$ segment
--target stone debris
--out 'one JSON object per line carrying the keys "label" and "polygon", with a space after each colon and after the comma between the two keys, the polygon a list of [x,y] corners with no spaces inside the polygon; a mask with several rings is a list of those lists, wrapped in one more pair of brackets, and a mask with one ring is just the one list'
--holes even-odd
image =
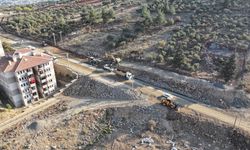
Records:
{"label": "stone debris", "polygon": [[79,78],[77,82],[72,85],[66,90],[64,91],[64,95],[69,96],[85,97],[97,99],[124,100],[134,100],[141,99],[141,98],[137,92],[130,90],[124,90],[120,88],[112,87],[103,83],[97,81],[88,77],[84,76],[84,77]]}
{"label": "stone debris", "polygon": [[171,150],[178,150],[175,145],[177,144],[171,140],[167,141],[168,144],[171,144]]}
{"label": "stone debris", "polygon": [[154,140],[150,137],[146,138],[144,138],[141,140],[141,144],[149,144],[150,145],[154,143]]}
{"label": "stone debris", "polygon": [[[23,148],[35,149],[39,148],[48,150],[53,149],[104,149],[134,149],[167,149],[171,150],[184,149],[192,149],[192,146],[199,146],[199,150],[200,149],[205,147],[209,144],[209,149],[223,149],[227,150],[236,149],[247,149],[249,146],[249,138],[240,132],[230,132],[232,128],[225,126],[219,126],[215,123],[193,117],[180,114],[174,111],[171,111],[160,105],[140,106],[128,106],[84,111],[65,117],[65,111],[61,111],[61,107],[65,107],[67,103],[63,102],[50,108],[49,109],[35,115],[30,119],[25,120],[17,125],[13,126],[10,130],[6,130],[1,134],[0,149],[25,149]],[[152,130],[148,130],[148,123],[154,126],[157,122],[157,126]],[[171,114],[172,118],[166,116]],[[170,139],[170,141],[166,141],[165,139]],[[202,146],[198,145],[202,142]]]}

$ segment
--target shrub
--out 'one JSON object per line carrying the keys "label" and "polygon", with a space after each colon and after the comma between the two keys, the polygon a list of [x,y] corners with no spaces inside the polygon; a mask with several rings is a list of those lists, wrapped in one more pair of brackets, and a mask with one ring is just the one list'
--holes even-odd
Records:
{"label": "shrub", "polygon": [[13,109],[13,108],[10,104],[6,104],[6,108],[9,109]]}

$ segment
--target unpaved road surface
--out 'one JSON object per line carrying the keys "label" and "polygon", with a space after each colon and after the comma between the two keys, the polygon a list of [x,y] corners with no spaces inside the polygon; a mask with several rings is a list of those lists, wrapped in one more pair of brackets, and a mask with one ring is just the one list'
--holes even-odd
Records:
{"label": "unpaved road surface", "polygon": [[[236,116],[231,115],[219,110],[219,109],[200,104],[189,98],[172,92],[161,89],[155,88],[149,85],[147,85],[139,81],[135,80],[133,82],[133,88],[142,92],[143,94],[151,96],[156,97],[160,96],[165,92],[169,93],[175,96],[175,99],[176,103],[180,104],[186,108],[193,110],[208,117],[210,117],[216,119],[221,122],[226,123],[232,126],[236,125],[235,126],[244,130],[250,133],[250,122],[249,120],[245,120],[238,118],[238,120],[236,120]],[[88,65],[80,64],[80,62],[76,63],[76,61],[73,62],[69,60],[68,62],[67,60],[60,58],[57,63],[64,65],[79,73],[81,73],[85,75],[89,75],[93,77],[94,79],[99,80],[103,82],[105,80],[101,77],[104,76],[105,78],[105,74],[94,74],[95,71],[86,66]],[[124,85],[131,86],[132,89],[132,87],[129,82],[130,81],[126,81],[122,82],[116,82],[115,84],[111,82],[110,84],[113,86],[119,86]],[[108,83],[108,80],[105,81]]]}
{"label": "unpaved road surface", "polygon": [[[150,95],[154,97],[162,95],[163,92],[168,92],[172,94],[176,97],[176,102],[180,104],[181,104],[187,108],[195,111],[204,115],[218,120],[219,121],[226,123],[232,126],[236,125],[236,127],[240,128],[250,133],[250,125],[249,121],[245,120],[239,119],[241,121],[235,124],[235,120],[236,116],[231,115],[219,110],[219,109],[196,103],[188,98],[184,96],[174,93],[160,89],[155,88],[149,85],[148,85],[136,80],[134,80],[132,85],[130,81],[115,82],[115,83],[106,78],[106,73],[103,74],[97,73],[101,71],[96,69],[85,64],[80,64],[82,63],[77,60],[73,59],[70,59],[62,58],[66,56],[61,54],[61,58],[57,59],[57,63],[65,66],[80,74],[85,75],[90,75],[92,78],[97,80],[101,82],[104,82],[108,83],[112,86],[116,86],[120,88],[122,88],[119,86],[130,88],[128,87],[133,88],[140,91],[144,94],[146,95]],[[27,43],[33,46],[36,46],[40,44],[38,44],[34,42],[27,41]],[[12,39],[16,37],[11,36]],[[5,33],[5,37],[8,36]],[[46,46],[45,48],[42,49],[46,49]],[[155,102],[157,101],[152,101]]]}

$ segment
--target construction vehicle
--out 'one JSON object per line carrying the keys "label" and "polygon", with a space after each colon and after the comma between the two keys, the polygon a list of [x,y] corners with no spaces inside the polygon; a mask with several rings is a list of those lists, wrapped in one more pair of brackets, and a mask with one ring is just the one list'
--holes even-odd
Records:
{"label": "construction vehicle", "polygon": [[87,63],[93,66],[97,66],[101,64],[100,63],[102,62],[102,60],[97,58],[91,57],[90,58],[89,56],[88,61]]}
{"label": "construction vehicle", "polygon": [[172,101],[173,98],[174,97],[166,93],[165,93],[161,96],[157,98],[160,100],[161,100],[161,104],[172,109],[177,110],[177,106],[178,108],[177,104]]}
{"label": "construction vehicle", "polygon": [[113,72],[114,71],[114,67],[113,69],[112,66],[108,64],[105,64],[103,67],[103,69],[108,71]]}
{"label": "construction vehicle", "polygon": [[105,64],[109,64],[114,67],[117,67],[121,61],[121,59],[117,57],[112,56],[114,55],[109,54],[105,54],[104,59],[103,57],[103,61]]}
{"label": "construction vehicle", "polygon": [[42,46],[45,47],[49,45],[44,41],[42,41]]}
{"label": "construction vehicle", "polygon": [[116,69],[115,68],[114,72],[116,75],[124,77],[126,80],[132,80],[134,76],[133,77],[132,73],[120,70]]}

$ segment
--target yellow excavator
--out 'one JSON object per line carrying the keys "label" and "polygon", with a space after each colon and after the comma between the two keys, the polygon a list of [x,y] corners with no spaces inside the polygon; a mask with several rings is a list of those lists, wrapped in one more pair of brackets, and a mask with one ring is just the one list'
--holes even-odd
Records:
{"label": "yellow excavator", "polygon": [[161,96],[157,98],[161,101],[161,104],[171,109],[177,110],[178,109],[178,105],[172,101],[173,96],[172,96],[167,93],[165,93]]}

